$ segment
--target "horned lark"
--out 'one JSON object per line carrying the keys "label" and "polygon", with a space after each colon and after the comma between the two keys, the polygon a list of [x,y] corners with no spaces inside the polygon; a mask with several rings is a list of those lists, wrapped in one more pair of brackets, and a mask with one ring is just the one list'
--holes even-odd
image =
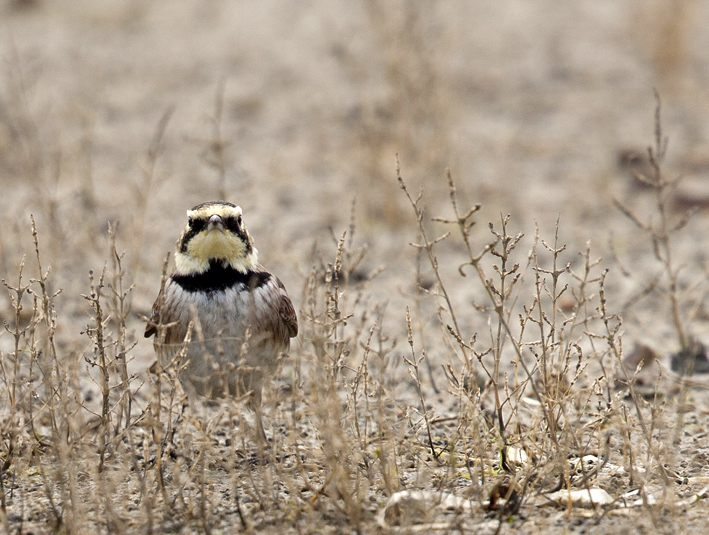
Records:
{"label": "horned lark", "polygon": [[227,392],[238,395],[250,393],[249,403],[260,414],[262,387],[265,379],[273,372],[279,356],[288,351],[291,337],[297,336],[298,326],[295,310],[282,282],[259,264],[253,241],[243,222],[241,208],[227,202],[215,201],[200,204],[187,212],[188,223],[176,245],[175,268],[157,299],[145,332],[146,338],[155,335],[155,350],[163,365],[167,366],[184,346],[190,323],[193,328],[191,341],[186,347],[187,364],[180,376],[192,391],[211,397],[223,395]]}

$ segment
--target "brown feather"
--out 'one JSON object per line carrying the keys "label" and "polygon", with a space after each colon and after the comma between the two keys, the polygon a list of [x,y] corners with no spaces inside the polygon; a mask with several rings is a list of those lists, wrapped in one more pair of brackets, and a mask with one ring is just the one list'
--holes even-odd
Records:
{"label": "brown feather", "polygon": [[297,336],[298,332],[298,326],[297,315],[290,299],[283,290],[279,307],[279,314],[281,318],[285,323],[287,327],[290,338]]}
{"label": "brown feather", "polygon": [[[155,336],[154,346],[159,358],[164,362],[169,362],[183,350],[180,358],[185,358],[182,373],[197,393],[210,396],[222,395],[226,391],[234,393],[251,392],[251,404],[256,408],[260,406],[261,390],[265,380],[276,370],[280,355],[287,353],[291,338],[298,335],[298,321],[295,309],[282,282],[259,264],[249,236],[244,226],[243,235],[236,233],[230,239],[243,242],[245,247],[235,249],[240,254],[250,251],[246,258],[196,258],[207,262],[205,270],[200,269],[187,246],[184,252],[179,244],[177,254],[182,256],[182,263],[177,262],[175,270],[156,299],[145,332],[145,338]],[[225,203],[208,203],[192,209],[205,211],[196,216],[207,218],[211,214],[205,209],[214,204],[234,207]],[[196,338],[187,342],[186,338],[191,325],[195,327]],[[186,233],[194,226],[191,219]]]}

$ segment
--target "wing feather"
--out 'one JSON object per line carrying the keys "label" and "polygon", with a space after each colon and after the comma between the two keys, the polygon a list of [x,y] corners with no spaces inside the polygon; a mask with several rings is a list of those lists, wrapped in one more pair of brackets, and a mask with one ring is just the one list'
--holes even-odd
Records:
{"label": "wing feather", "polygon": [[280,317],[287,329],[288,333],[291,338],[297,336],[298,332],[298,324],[297,315],[291,300],[288,295],[284,285],[278,277],[273,276],[276,282],[280,295],[280,299],[278,305],[278,311]]}
{"label": "wing feather", "polygon": [[181,341],[180,335],[184,335],[185,329],[173,324],[178,318],[177,304],[174,292],[170,292],[173,281],[169,279],[163,291],[160,292],[153,305],[150,319],[147,324],[144,335],[147,338],[159,335],[159,325],[167,326],[164,342]]}
{"label": "wing feather", "polygon": [[298,322],[296,312],[290,299],[283,289],[281,296],[279,306],[279,314],[286,326],[290,337],[295,337],[298,333]]}
{"label": "wing feather", "polygon": [[157,335],[158,329],[158,324],[160,320],[160,309],[165,307],[162,306],[163,302],[163,294],[161,293],[157,298],[154,303],[152,307],[151,316],[147,323],[144,335],[145,338],[148,338],[152,336]]}

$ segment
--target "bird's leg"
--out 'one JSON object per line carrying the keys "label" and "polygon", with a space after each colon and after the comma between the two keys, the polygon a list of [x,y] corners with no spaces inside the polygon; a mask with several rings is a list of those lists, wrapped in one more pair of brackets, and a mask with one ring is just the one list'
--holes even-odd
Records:
{"label": "bird's leg", "polygon": [[247,408],[251,410],[254,415],[256,440],[260,446],[264,446],[268,447],[269,443],[265,431],[263,423],[262,395],[261,388],[261,380],[260,373],[256,370],[250,370],[247,372],[241,371],[238,382],[238,394],[248,393]]}

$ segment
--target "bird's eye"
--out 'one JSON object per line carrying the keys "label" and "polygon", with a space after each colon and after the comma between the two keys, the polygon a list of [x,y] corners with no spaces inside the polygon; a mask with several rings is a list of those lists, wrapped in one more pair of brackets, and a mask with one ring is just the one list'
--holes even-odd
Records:
{"label": "bird's eye", "polygon": [[238,217],[228,216],[225,221],[226,222],[226,226],[230,231],[234,233],[238,233],[239,232],[240,224],[240,218]]}
{"label": "bird's eye", "polygon": [[188,217],[188,225],[191,226],[192,226],[193,222],[193,218],[192,217]]}

